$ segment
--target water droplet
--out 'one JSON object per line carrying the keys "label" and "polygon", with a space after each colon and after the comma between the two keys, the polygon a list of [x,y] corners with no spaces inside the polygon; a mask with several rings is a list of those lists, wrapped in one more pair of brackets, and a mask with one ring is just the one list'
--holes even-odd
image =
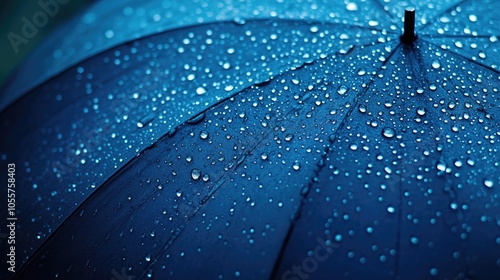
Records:
{"label": "water droplet", "polygon": [[438,273],[438,269],[434,268],[431,268],[429,271],[429,272],[432,276],[436,276]]}
{"label": "water droplet", "polygon": [[458,208],[458,204],[454,202],[450,203],[450,208],[454,210],[457,210]]}
{"label": "water droplet", "polygon": [[105,33],[105,37],[109,39],[114,37],[114,31],[112,30],[107,30]]}
{"label": "water droplet", "polygon": [[202,87],[198,87],[196,90],[196,93],[199,95],[204,95],[206,93],[206,89]]}
{"label": "water droplet", "polygon": [[145,260],[148,262],[152,261],[151,260],[151,256],[152,255],[148,254],[145,256]]}
{"label": "water droplet", "polygon": [[341,234],[336,234],[334,238],[336,242],[341,242],[343,238]]}
{"label": "water droplet", "polygon": [[387,208],[387,212],[392,213],[394,213],[395,212],[395,208],[392,206],[388,206]]}
{"label": "water droplet", "polygon": [[390,139],[394,137],[395,135],[395,131],[394,129],[389,127],[384,127],[386,128],[383,128],[382,132],[382,136],[384,136],[386,138]]}
{"label": "water droplet", "polygon": [[243,25],[246,24],[246,20],[242,18],[238,17],[235,17],[233,20],[233,22],[239,25]]}
{"label": "water droplet", "polygon": [[318,26],[312,26],[310,29],[311,32],[313,33],[317,33],[319,29]]}
{"label": "water droplet", "polygon": [[201,175],[201,171],[197,169],[192,169],[191,174],[192,179],[197,180],[199,179]]}
{"label": "water droplet", "polygon": [[205,173],[202,177],[202,179],[204,182],[208,182],[210,180],[210,176],[209,175]]}
{"label": "water droplet", "polygon": [[225,87],[225,91],[229,91],[228,92],[234,89],[234,86],[230,85],[229,85]]}
{"label": "water droplet", "polygon": [[468,15],[470,16],[468,17],[471,22],[476,22],[477,20],[477,16],[473,14],[470,14],[472,15]]}
{"label": "water droplet", "polygon": [[419,241],[417,237],[413,236],[411,236],[410,239],[410,243],[414,245],[417,245]]}
{"label": "water droplet", "polygon": [[206,115],[204,114],[206,113],[203,113],[199,114],[193,117],[186,122],[189,124],[197,124],[204,120]]}
{"label": "water droplet", "polygon": [[346,7],[348,11],[357,11],[358,9],[358,7],[356,3],[348,3]]}
{"label": "water droplet", "polygon": [[288,134],[285,136],[285,140],[286,142],[290,142],[294,137],[294,135],[292,134]]}
{"label": "water droplet", "polygon": [[345,94],[348,90],[349,89],[345,86],[340,86],[337,91],[337,93],[341,95]]}
{"label": "water droplet", "polygon": [[483,182],[484,185],[489,188],[492,188],[494,184],[492,180],[488,179],[484,179]]}
{"label": "water droplet", "polygon": [[444,162],[440,161],[441,162],[438,162],[436,166],[439,171],[445,171],[446,169],[446,164]]}
{"label": "water droplet", "polygon": [[203,130],[200,132],[200,137],[202,140],[206,140],[209,136],[209,133],[207,131]]}
{"label": "water droplet", "polygon": [[426,109],[424,107],[420,106],[416,109],[418,110],[416,111],[419,116],[424,116],[426,113]]}
{"label": "water droplet", "polygon": [[268,158],[268,154],[266,153],[262,153],[261,156],[262,161],[263,160],[267,160]]}
{"label": "water droplet", "polygon": [[295,171],[296,169],[296,171],[300,169],[300,165],[298,161],[296,161],[292,164],[294,165],[292,166]]}
{"label": "water droplet", "polygon": [[435,70],[436,69],[440,68],[441,65],[440,64],[438,61],[434,61],[432,62],[432,66]]}
{"label": "water droplet", "polygon": [[359,112],[361,113],[365,113],[367,110],[366,106],[362,104],[361,103],[358,107]]}
{"label": "water droplet", "polygon": [[150,113],[137,122],[137,126],[138,128],[142,128],[146,126],[148,124],[155,118],[155,114],[151,113]]}

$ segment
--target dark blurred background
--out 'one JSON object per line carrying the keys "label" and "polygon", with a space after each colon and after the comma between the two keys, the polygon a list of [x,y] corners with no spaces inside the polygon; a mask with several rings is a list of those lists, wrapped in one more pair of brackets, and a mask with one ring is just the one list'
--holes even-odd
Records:
{"label": "dark blurred background", "polygon": [[23,21],[23,16],[32,23],[34,14],[41,12],[47,14],[39,3],[40,2],[46,3],[57,0],[0,0],[0,88],[6,81],[9,75],[34,47],[56,28],[77,13],[81,11],[92,2],[98,2],[95,0],[58,0],[62,3],[68,3],[58,5],[59,9],[53,16],[48,16],[47,23],[37,29],[39,30],[34,37],[26,40],[27,42],[18,44],[18,49],[17,53],[9,38],[9,33],[13,33],[22,37],[22,29],[25,24]]}

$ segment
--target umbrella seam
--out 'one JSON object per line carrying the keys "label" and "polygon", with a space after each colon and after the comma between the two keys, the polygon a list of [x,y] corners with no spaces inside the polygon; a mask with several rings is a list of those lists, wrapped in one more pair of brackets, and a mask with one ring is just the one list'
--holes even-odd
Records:
{"label": "umbrella seam", "polygon": [[455,52],[448,49],[444,49],[439,46],[436,44],[430,41],[423,39],[423,41],[427,42],[427,43],[436,47],[450,54],[460,58],[477,65],[487,69],[487,70],[497,73],[495,74],[500,74],[500,70],[493,68],[487,65],[485,65],[479,62],[467,57]]}
{"label": "umbrella seam", "polygon": [[[301,198],[300,203],[292,221],[282,244],[277,258],[275,262],[269,279],[276,279],[277,274],[281,263],[284,257],[284,253],[286,249],[296,223],[300,218],[302,210],[313,185],[317,179],[320,172],[321,172],[325,165],[322,165],[316,169],[311,177],[310,181],[307,185],[307,191],[303,194],[301,194]],[[374,76],[371,77],[364,91],[363,91],[355,97],[353,104],[342,120],[339,126],[334,133],[332,138],[330,138],[321,159],[323,161],[328,158],[328,153],[332,148],[338,136],[338,132],[342,130],[347,120],[363,95],[369,91],[370,87],[375,80],[374,78],[377,74],[391,59],[401,45],[400,42],[392,51],[387,58],[376,72]]]}
{"label": "umbrella seam", "polygon": [[500,35],[485,35],[487,34],[481,35],[477,35],[477,36],[458,34],[459,35],[447,34],[440,34],[436,35],[428,33],[426,34],[420,34],[420,37],[429,38],[433,39],[436,38],[461,38],[472,39],[483,38],[500,37]]}

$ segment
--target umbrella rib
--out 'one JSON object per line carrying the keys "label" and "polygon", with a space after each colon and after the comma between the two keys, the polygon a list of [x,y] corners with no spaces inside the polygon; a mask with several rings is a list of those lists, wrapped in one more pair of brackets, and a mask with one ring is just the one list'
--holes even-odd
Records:
{"label": "umbrella rib", "polygon": [[[385,32],[395,34],[400,34],[395,31],[377,28],[376,27],[366,26],[359,24],[353,24],[341,22],[335,22],[320,20],[311,20],[310,23],[319,23],[327,25],[337,25],[345,27],[350,27],[359,28],[367,30],[374,31]],[[258,19],[261,20],[273,20],[273,18],[261,18],[263,19]]]}
{"label": "umbrella rib", "polygon": [[[287,231],[286,235],[282,244],[279,251],[278,256],[275,262],[269,279],[278,279],[279,267],[282,262],[285,255],[285,251],[287,247],[295,227],[296,222],[300,219],[301,213],[306,201],[316,179],[325,166],[324,164],[316,169],[313,176],[312,176],[305,193],[302,196],[299,206]],[[325,150],[321,157],[321,161],[325,161],[328,157],[328,153],[331,149],[337,139],[339,131],[342,130],[347,120],[363,95],[370,89],[370,87],[375,80],[374,78],[371,78],[367,85],[365,89],[355,97],[353,104],[349,110],[345,115],[335,132],[333,137],[329,139],[328,145]],[[380,69],[388,63],[401,45],[400,42],[390,53],[387,59],[383,62],[381,66],[377,71],[376,75]]]}
{"label": "umbrella rib", "polygon": [[420,37],[423,38],[432,38],[430,39],[438,38],[436,39],[443,38],[461,38],[472,39],[483,38],[500,37],[500,35],[476,35],[478,36],[470,35],[445,35],[437,34],[439,35],[427,34],[421,34]]}
{"label": "umbrella rib", "polygon": [[477,65],[482,67],[497,74],[500,74],[500,70],[487,65],[485,65],[479,62],[465,56],[456,52],[447,49],[443,49],[438,45],[434,43],[424,39],[424,41],[431,45],[432,45],[450,54],[460,58]]}

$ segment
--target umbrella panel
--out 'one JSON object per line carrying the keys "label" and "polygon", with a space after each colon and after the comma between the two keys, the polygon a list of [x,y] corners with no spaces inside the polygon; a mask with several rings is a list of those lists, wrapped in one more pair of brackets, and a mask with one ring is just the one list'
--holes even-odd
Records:
{"label": "umbrella panel", "polygon": [[[171,277],[178,278],[231,276],[237,273],[246,277],[262,278],[270,275],[283,238],[301,199],[301,188],[310,181],[319,161],[329,144],[328,139],[342,124],[342,120],[353,105],[360,91],[369,84],[370,77],[384,62],[398,42],[386,45],[382,44],[356,49],[347,55],[337,54],[285,73],[264,84],[252,87],[232,98],[206,111],[197,124],[185,124],[169,137],[165,137],[152,147],[146,150],[96,191],[46,242],[26,265],[20,276],[59,274],[67,278],[85,273],[99,277],[104,277],[115,271],[130,267],[129,274],[139,276],[153,271],[156,278]],[[215,265],[221,261],[212,255],[216,252],[229,263],[240,259],[239,266],[225,268]],[[205,260],[195,264],[190,261],[191,257]],[[96,254],[107,262],[102,262],[90,257]],[[77,256],[65,256],[70,252],[82,252]],[[72,266],[69,271],[60,267]],[[66,244],[64,249],[56,244]]]}

